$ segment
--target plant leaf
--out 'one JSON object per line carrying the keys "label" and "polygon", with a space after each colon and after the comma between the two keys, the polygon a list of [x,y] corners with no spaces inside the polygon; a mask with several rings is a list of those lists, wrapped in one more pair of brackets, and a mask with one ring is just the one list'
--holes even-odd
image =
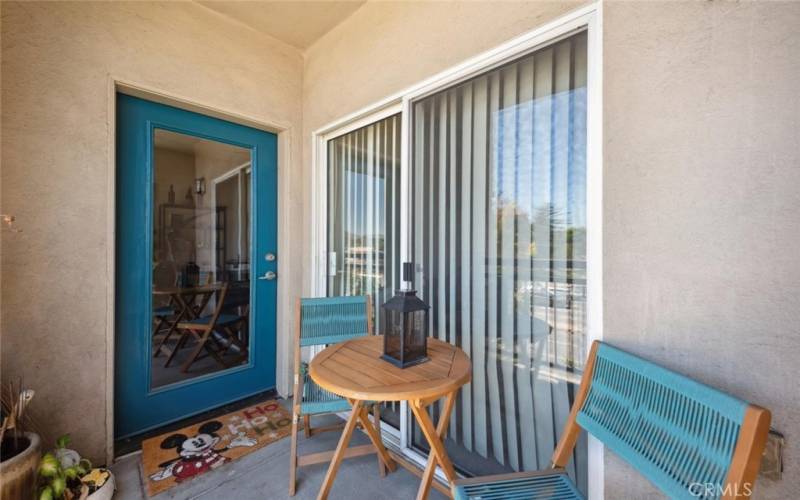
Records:
{"label": "plant leaf", "polygon": [[65,434],[61,436],[56,440],[56,448],[66,448],[69,444],[71,442],[71,438],[69,434]]}
{"label": "plant leaf", "polygon": [[39,474],[43,477],[53,477],[59,472],[60,468],[60,464],[58,460],[52,453],[49,452],[44,454],[40,462],[39,469]]}
{"label": "plant leaf", "polygon": [[66,479],[62,476],[58,475],[53,478],[51,482],[52,492],[55,498],[59,498],[63,495],[66,488]]}
{"label": "plant leaf", "polygon": [[41,489],[39,496],[39,500],[54,500],[52,488],[49,486],[47,486]]}

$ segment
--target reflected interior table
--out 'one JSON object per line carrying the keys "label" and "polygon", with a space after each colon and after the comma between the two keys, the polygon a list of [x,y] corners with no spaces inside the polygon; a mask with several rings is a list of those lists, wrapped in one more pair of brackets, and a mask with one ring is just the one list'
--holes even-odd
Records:
{"label": "reflected interior table", "polygon": [[[462,350],[450,344],[434,339],[428,338],[428,362],[402,369],[382,360],[383,336],[368,336],[330,346],[315,356],[309,366],[309,374],[318,385],[349,400],[353,410],[343,432],[319,493],[318,499],[326,499],[355,426],[360,421],[385,463],[393,469],[394,464],[380,441],[363,405],[363,401],[407,401],[431,449],[418,493],[417,500],[427,499],[437,462],[451,486],[456,478],[454,467],[447,454],[443,443],[458,390],[471,380],[471,362]],[[428,406],[444,397],[446,399],[438,423],[434,425],[427,411]]]}

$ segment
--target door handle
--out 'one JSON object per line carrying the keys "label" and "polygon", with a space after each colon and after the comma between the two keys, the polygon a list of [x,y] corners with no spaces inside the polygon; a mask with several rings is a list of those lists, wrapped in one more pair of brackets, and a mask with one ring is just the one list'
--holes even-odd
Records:
{"label": "door handle", "polygon": [[276,272],[271,271],[267,271],[263,276],[259,276],[258,279],[261,280],[275,280],[277,276]]}

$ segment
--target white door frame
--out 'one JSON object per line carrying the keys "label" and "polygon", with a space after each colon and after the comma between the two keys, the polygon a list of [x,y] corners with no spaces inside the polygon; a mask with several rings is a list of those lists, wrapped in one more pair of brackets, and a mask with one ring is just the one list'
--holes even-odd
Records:
{"label": "white door frame", "polygon": [[[587,344],[603,338],[602,281],[602,168],[603,164],[602,93],[602,2],[597,2],[583,7],[459,64],[406,89],[322,127],[312,133],[312,260],[311,264],[312,292],[320,296],[326,295],[327,265],[326,217],[327,213],[327,141],[402,111],[401,142],[401,262],[407,262],[410,254],[408,235],[410,208],[409,172],[410,144],[409,138],[411,107],[413,102],[504,64],[580,31],[587,31],[588,42],[587,95]],[[589,499],[603,499],[604,482],[603,444],[589,435],[588,450],[588,471]],[[408,434],[384,424],[388,442],[398,447],[403,454],[413,462],[424,468],[426,457],[411,447]],[[401,413],[401,429],[409,430],[408,414],[404,404]],[[437,475],[444,480],[443,474],[437,469]]]}

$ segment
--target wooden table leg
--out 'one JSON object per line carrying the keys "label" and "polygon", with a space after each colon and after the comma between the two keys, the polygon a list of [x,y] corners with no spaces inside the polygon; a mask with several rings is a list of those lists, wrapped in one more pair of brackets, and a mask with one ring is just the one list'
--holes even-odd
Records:
{"label": "wooden table leg", "polygon": [[456,478],[455,470],[447,454],[442,440],[446,433],[449,425],[450,417],[455,402],[457,390],[447,395],[444,407],[435,429],[424,405],[419,401],[411,401],[410,405],[419,425],[429,444],[431,449],[422,478],[422,482],[418,491],[417,500],[425,500],[428,496],[437,462],[441,467],[451,487]]}
{"label": "wooden table leg", "polygon": [[317,498],[319,500],[326,500],[331,489],[339,467],[343,458],[344,453],[347,449],[353,432],[360,418],[362,406],[362,402],[356,399],[353,403],[352,412],[343,430],[338,444],[331,461]]}
{"label": "wooden table leg", "polygon": [[[381,404],[376,402],[373,406],[373,421],[377,423],[376,427],[376,431],[378,436],[378,441],[382,443],[382,436],[381,421],[380,412]],[[380,457],[378,461],[378,468],[380,477],[385,477],[387,474],[387,467],[383,461]]]}
{"label": "wooden table leg", "polygon": [[[363,428],[376,449],[379,456],[388,470],[392,472],[396,471],[396,465],[393,459],[389,455],[382,442],[375,428],[369,419],[367,410],[363,405],[359,411],[359,419]],[[381,424],[376,421],[377,426]],[[351,399],[351,405],[353,402]]]}

